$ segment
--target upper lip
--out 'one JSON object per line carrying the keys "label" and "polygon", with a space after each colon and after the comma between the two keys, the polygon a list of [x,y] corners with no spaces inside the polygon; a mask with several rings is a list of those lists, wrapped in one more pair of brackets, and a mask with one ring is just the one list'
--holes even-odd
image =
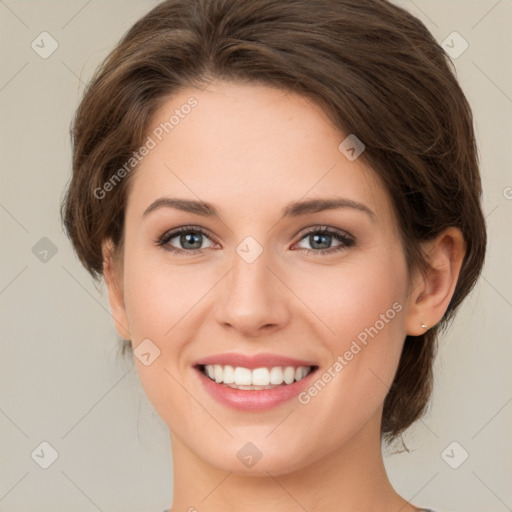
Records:
{"label": "upper lip", "polygon": [[282,367],[290,366],[294,367],[305,366],[317,366],[313,361],[301,360],[276,354],[266,353],[251,355],[246,355],[238,353],[225,353],[223,354],[218,354],[203,358],[195,362],[194,366],[209,365],[230,365],[236,367],[242,367],[250,369],[265,367],[284,366]]}

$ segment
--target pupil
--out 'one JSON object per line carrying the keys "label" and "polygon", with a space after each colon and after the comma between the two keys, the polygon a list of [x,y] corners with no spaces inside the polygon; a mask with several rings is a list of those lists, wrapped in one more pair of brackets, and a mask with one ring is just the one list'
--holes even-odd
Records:
{"label": "pupil", "polygon": [[[329,235],[315,234],[317,235],[313,235],[314,241],[315,244],[319,238],[323,238],[324,240],[329,238]],[[327,246],[326,247],[319,247],[322,248],[329,248],[328,245],[329,246],[328,242],[326,242],[323,244]],[[321,242],[320,243],[321,245]]]}
{"label": "pupil", "polygon": [[196,242],[196,246],[192,247],[193,248],[199,248],[201,244],[201,242],[199,238],[201,235],[197,234],[197,235],[192,234],[188,233],[190,234],[182,235],[182,239],[181,241],[184,247],[186,247],[186,244],[190,242],[193,246],[194,244],[193,238],[199,239]]}

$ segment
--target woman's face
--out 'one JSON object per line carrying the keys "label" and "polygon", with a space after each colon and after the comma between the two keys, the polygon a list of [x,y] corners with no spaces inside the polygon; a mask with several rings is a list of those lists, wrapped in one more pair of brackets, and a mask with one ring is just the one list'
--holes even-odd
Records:
{"label": "woman's face", "polygon": [[[405,337],[409,295],[405,257],[399,241],[390,199],[372,171],[364,167],[356,152],[338,149],[345,136],[336,130],[319,107],[300,96],[264,86],[214,82],[204,91],[187,88],[167,101],[152,121],[146,151],[132,177],[126,212],[122,299],[111,297],[115,316],[127,327],[134,348],[137,369],[147,396],[172,432],[172,440],[209,464],[227,471],[264,475],[267,470],[275,475],[303,468],[336,450],[350,449],[357,440],[378,444],[383,401],[394,376]],[[238,382],[266,382],[303,376],[297,366],[316,366],[314,371],[294,384],[284,383],[274,390],[236,390],[203,375],[197,364],[215,355],[220,366],[242,367],[217,373],[228,381],[236,377]],[[324,209],[296,204],[340,199],[364,205]],[[188,202],[182,209],[165,205],[164,198]],[[264,356],[257,361],[229,359],[227,355]],[[188,234],[172,234],[181,227],[189,227]],[[272,361],[271,356],[291,358],[295,361]],[[283,365],[294,370],[271,369]],[[210,209],[194,203],[208,202]]]}

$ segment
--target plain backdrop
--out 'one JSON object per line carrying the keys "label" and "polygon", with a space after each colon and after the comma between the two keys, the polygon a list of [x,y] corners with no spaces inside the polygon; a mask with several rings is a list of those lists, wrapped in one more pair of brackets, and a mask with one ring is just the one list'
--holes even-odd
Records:
{"label": "plain backdrop", "polygon": [[[155,1],[0,1],[0,228],[0,301],[1,321],[0,380],[0,512],[108,511],[119,512],[160,511],[172,503],[172,462],[168,430],[144,395],[132,360],[119,357],[119,339],[112,324],[105,287],[97,287],[77,260],[61,228],[58,208],[71,172],[69,126],[88,78],[122,35]],[[512,288],[512,178],[510,149],[512,141],[511,0],[446,1],[404,0],[399,3],[424,22],[440,44],[457,31],[454,50],[468,49],[453,58],[462,87],[472,105],[481,158],[485,211],[489,232],[488,256],[482,277],[441,343],[435,367],[435,388],[429,413],[403,435],[409,452],[385,456],[390,479],[400,493],[415,504],[432,507],[439,512],[503,512],[512,509],[512,380],[511,376]],[[59,45],[46,59],[40,54],[52,50],[52,45]],[[34,46],[44,36],[45,48]]]}

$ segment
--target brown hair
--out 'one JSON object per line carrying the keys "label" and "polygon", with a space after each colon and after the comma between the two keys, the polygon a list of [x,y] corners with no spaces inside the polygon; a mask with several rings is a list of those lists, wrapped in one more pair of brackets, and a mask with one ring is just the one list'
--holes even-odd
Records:
{"label": "brown hair", "polygon": [[72,125],[73,173],[61,210],[64,226],[82,263],[98,282],[102,274],[101,242],[109,237],[115,243],[116,255],[122,254],[124,211],[132,171],[99,200],[97,192],[128,161],[147,136],[148,122],[169,95],[185,87],[198,87],[213,79],[262,83],[295,91],[320,105],[344,134],[355,134],[367,147],[360,157],[377,173],[388,190],[399,221],[399,230],[411,276],[414,270],[428,271],[428,256],[422,252],[420,243],[434,238],[449,226],[459,227],[468,246],[454,293],[443,320],[420,336],[406,338],[395,379],[385,399],[381,432],[389,442],[425,413],[432,390],[432,367],[439,335],[478,280],[485,258],[486,226],[480,202],[482,194],[471,109],[456,79],[454,66],[422,22],[403,9],[383,0],[167,0],[157,5],[127,32],[96,72],[86,90]]}

